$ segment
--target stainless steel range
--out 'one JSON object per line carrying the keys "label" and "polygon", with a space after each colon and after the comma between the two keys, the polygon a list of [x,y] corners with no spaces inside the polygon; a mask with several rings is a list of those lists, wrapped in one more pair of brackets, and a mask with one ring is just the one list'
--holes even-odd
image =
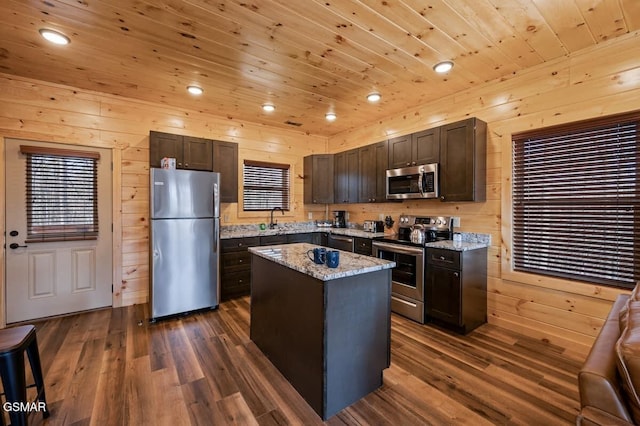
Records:
{"label": "stainless steel range", "polygon": [[424,296],[424,284],[426,261],[425,244],[435,241],[453,239],[452,222],[451,217],[422,217],[401,215],[399,219],[398,235],[375,238],[372,244],[375,257],[395,261],[397,266],[392,270],[392,294],[391,307],[392,311],[421,323],[425,323]]}

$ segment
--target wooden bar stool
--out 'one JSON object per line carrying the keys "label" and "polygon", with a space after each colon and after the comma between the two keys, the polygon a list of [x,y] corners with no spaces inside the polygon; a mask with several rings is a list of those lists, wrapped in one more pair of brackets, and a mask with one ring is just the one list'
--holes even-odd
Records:
{"label": "wooden bar stool", "polygon": [[[27,387],[36,387],[37,392],[35,400],[44,404],[43,418],[49,417],[49,413],[46,407],[45,389],[37,343],[35,327],[31,325],[25,325],[0,330],[0,375],[7,403],[27,403]],[[14,409],[10,404],[9,415],[12,426],[27,426],[27,417],[29,410],[21,409]],[[26,382],[24,353],[26,350],[35,384],[27,386]],[[4,416],[0,416],[0,424],[4,426]]]}

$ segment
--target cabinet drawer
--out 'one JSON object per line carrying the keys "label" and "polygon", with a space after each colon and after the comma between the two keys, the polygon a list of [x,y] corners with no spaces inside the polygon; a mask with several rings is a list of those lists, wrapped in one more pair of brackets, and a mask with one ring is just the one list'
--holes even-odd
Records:
{"label": "cabinet drawer", "polygon": [[250,294],[251,270],[243,271],[231,273],[224,273],[221,277],[221,299],[226,300],[237,297],[245,296]]}
{"label": "cabinet drawer", "polygon": [[245,238],[241,238],[221,239],[221,247],[223,251],[236,251],[247,250],[248,247],[260,245],[260,237],[249,237]]}
{"label": "cabinet drawer", "polygon": [[354,252],[360,254],[371,256],[372,254],[372,240],[367,238],[360,238],[356,237],[354,241]]}
{"label": "cabinet drawer", "polygon": [[460,252],[452,250],[429,248],[427,250],[428,263],[430,264],[456,269],[460,269]]}
{"label": "cabinet drawer", "polygon": [[271,245],[286,244],[287,242],[287,236],[285,235],[271,235],[269,236],[261,236],[260,239],[260,245],[264,246],[265,245]]}
{"label": "cabinet drawer", "polygon": [[251,254],[247,251],[235,251],[237,252],[224,253],[221,257],[221,264],[223,273],[241,270],[246,269],[250,269],[251,263]]}
{"label": "cabinet drawer", "polygon": [[251,273],[251,269],[247,270],[244,270],[236,272],[223,273],[221,276],[221,279],[225,288],[230,287],[246,285],[250,285]]}
{"label": "cabinet drawer", "polygon": [[309,243],[313,243],[314,239],[314,234],[312,233],[303,233],[301,234],[291,234],[287,236],[287,243],[297,243],[302,242]]}

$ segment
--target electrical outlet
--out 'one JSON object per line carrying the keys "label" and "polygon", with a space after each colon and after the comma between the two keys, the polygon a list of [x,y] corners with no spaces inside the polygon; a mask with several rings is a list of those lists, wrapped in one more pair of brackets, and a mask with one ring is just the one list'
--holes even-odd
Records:
{"label": "electrical outlet", "polygon": [[229,218],[228,214],[224,214],[223,219],[223,220],[225,223],[228,222]]}
{"label": "electrical outlet", "polygon": [[460,227],[460,217],[452,217],[452,226],[458,228]]}
{"label": "electrical outlet", "polygon": [[382,220],[380,221],[384,220],[385,216],[383,213],[380,213],[379,216],[379,220]]}
{"label": "electrical outlet", "polygon": [[308,212],[308,219],[311,220],[313,219],[313,214],[312,212]]}

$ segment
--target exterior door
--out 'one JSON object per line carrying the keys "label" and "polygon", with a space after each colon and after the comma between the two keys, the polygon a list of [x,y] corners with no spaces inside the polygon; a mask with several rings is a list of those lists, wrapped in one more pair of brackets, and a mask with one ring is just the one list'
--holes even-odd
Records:
{"label": "exterior door", "polygon": [[[11,323],[103,307],[112,305],[112,206],[111,151],[107,149],[81,147],[22,140],[6,139],[5,147],[6,193],[6,301],[7,323]],[[93,240],[42,242],[25,242],[27,237],[26,176],[26,156],[20,153],[20,145],[99,152],[100,157],[97,163],[98,203],[98,238]]]}

